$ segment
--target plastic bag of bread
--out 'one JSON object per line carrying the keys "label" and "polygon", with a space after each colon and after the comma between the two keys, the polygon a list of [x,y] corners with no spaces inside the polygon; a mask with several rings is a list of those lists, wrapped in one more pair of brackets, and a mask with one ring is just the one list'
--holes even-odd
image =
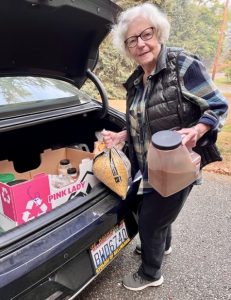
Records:
{"label": "plastic bag of bread", "polygon": [[108,187],[117,194],[123,199],[125,199],[127,194],[130,179],[131,175],[131,165],[129,160],[122,150],[120,150],[115,147],[111,148],[112,149],[106,148],[97,154],[96,155],[93,161],[93,172],[96,177]]}

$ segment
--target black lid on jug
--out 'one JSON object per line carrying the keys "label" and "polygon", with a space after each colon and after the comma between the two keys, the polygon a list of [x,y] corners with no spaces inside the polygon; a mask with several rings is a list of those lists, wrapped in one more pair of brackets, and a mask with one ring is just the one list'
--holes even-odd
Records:
{"label": "black lid on jug", "polygon": [[182,136],[178,132],[169,130],[161,130],[163,131],[156,132],[156,133],[152,135],[152,139],[151,140],[154,147],[161,150],[171,150],[176,148],[180,145],[181,145],[182,140]]}

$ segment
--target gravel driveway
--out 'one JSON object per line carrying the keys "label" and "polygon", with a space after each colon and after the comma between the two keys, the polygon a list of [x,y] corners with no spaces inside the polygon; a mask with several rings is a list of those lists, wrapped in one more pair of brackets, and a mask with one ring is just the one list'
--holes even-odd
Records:
{"label": "gravel driveway", "polygon": [[169,256],[165,257],[162,268],[165,281],[161,287],[155,288],[148,288],[139,292],[134,292],[126,290],[121,284],[121,280],[126,273],[136,271],[140,263],[140,257],[133,252],[137,240],[133,240],[127,248],[123,250],[120,254],[104,272],[97,277],[75,300],[117,299],[120,300],[132,299],[163,300],[226,300],[231,299],[231,191],[231,177],[204,172],[204,181],[202,185],[194,187],[181,213],[173,226],[174,233],[172,246],[174,250]]}

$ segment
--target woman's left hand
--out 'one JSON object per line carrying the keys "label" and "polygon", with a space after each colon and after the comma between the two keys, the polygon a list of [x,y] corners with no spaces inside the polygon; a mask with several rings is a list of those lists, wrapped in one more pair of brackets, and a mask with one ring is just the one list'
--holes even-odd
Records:
{"label": "woman's left hand", "polygon": [[180,133],[182,136],[182,144],[186,146],[186,147],[190,149],[191,148],[195,147],[198,139],[199,139],[199,134],[198,130],[194,127],[190,127],[192,128],[183,128],[180,130],[176,132]]}
{"label": "woman's left hand", "polygon": [[201,123],[199,123],[194,126],[189,128],[183,128],[180,130],[176,132],[180,133],[182,136],[182,144],[189,148],[189,149],[195,147],[198,140],[207,132],[212,128],[209,125]]}

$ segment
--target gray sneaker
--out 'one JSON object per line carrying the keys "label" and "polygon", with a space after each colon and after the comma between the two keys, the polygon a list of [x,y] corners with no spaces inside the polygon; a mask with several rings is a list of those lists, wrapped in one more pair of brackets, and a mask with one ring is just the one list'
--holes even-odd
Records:
{"label": "gray sneaker", "polygon": [[161,276],[158,280],[150,281],[143,278],[136,272],[136,273],[125,276],[123,280],[123,286],[126,288],[130,290],[137,291],[142,290],[148,287],[155,287],[160,286],[163,282],[163,276]]}
{"label": "gray sneaker", "polygon": [[[141,254],[141,245],[139,242],[136,246],[135,251],[137,254]],[[172,252],[172,248],[170,245],[169,249],[168,249],[164,251],[164,255],[168,255]]]}

